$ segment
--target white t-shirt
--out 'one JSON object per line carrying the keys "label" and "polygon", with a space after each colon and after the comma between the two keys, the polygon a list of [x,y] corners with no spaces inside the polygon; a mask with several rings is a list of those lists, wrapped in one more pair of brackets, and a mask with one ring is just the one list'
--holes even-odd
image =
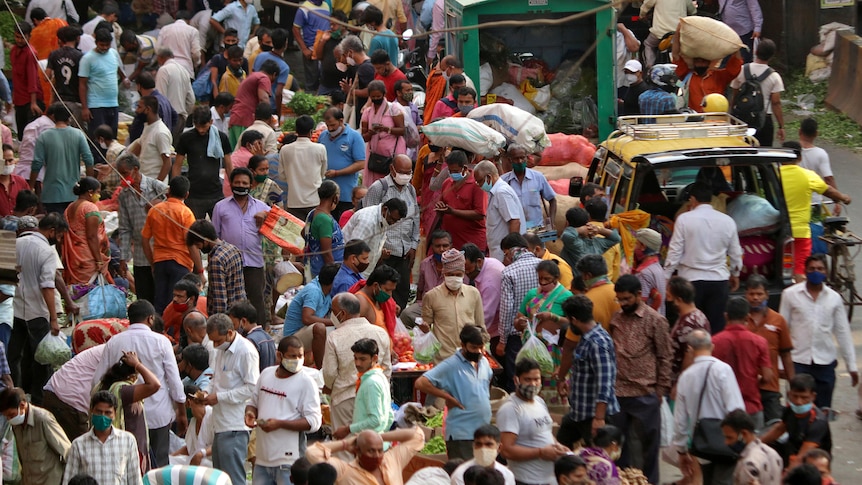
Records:
{"label": "white t-shirt", "polygon": [[[460,465],[451,475],[451,485],[464,485],[463,475],[468,469],[476,464],[474,459],[472,459]],[[513,473],[504,465],[498,462],[494,462],[494,469],[501,473],[504,479],[506,485],[515,485],[515,478]]]}
{"label": "white t-shirt", "polygon": [[[501,433],[512,433],[517,435],[516,445],[532,448],[540,448],[553,444],[555,440],[552,432],[553,423],[545,403],[538,395],[532,402],[526,402],[513,393],[497,412],[496,422]],[[526,483],[556,484],[553,462],[539,459],[524,461],[509,460],[508,467],[518,481]]]}
{"label": "white t-shirt", "polygon": [[[819,175],[823,179],[833,176],[831,165],[828,153],[820,147],[802,148],[802,160],[799,166],[813,171]],[[812,205],[818,205],[823,201],[823,196],[815,192],[812,192]]]}
{"label": "white t-shirt", "polygon": [[[322,419],[318,389],[311,377],[305,372],[299,372],[287,378],[280,378],[276,376],[277,365],[263,369],[249,404],[257,408],[258,420],[268,419],[293,420],[305,418],[311,427],[307,432],[312,433],[319,429]],[[300,457],[300,432],[279,429],[268,433],[258,428],[257,439],[256,464],[269,467],[291,465]]]}
{"label": "white t-shirt", "polygon": [[147,124],[146,123],[140,138],[141,149],[140,154],[140,172],[154,179],[157,178],[162,167],[163,162],[161,156],[166,155],[170,157],[172,148],[172,133],[160,118],[155,123]]}
{"label": "white t-shirt", "polygon": [[[764,108],[767,114],[772,114],[771,98],[771,94],[784,92],[784,85],[781,76],[773,70],[773,73],[761,82],[761,88],[764,95]],[[751,77],[756,78],[763,74],[769,66],[765,64],[753,63],[744,65],[739,74],[731,83],[731,88],[735,89],[739,89],[746,80],[745,75],[745,70],[746,66],[750,66]]]}

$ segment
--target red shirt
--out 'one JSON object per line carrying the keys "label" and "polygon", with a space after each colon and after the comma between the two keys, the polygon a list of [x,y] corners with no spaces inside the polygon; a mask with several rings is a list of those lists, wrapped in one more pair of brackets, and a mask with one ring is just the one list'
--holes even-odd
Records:
{"label": "red shirt", "polygon": [[[723,69],[712,70],[702,77],[693,72],[689,82],[689,107],[693,110],[699,112],[704,111],[701,105],[704,97],[709,94],[716,93],[724,95],[729,85],[739,74],[742,68],[742,59],[735,55],[730,57]],[[692,71],[683,60],[677,65],[676,73],[680,80],[684,80],[687,74]]]}
{"label": "red shirt", "polygon": [[394,102],[396,97],[395,83],[400,80],[405,80],[407,79],[404,73],[400,70],[393,67],[393,72],[386,76],[382,76],[378,74],[375,74],[375,80],[380,80],[384,82],[386,89],[385,97],[387,101]]}
{"label": "red shirt", "polygon": [[453,209],[468,210],[474,210],[484,217],[478,220],[467,220],[451,214],[443,214],[441,228],[449,233],[452,237],[452,247],[460,248],[468,242],[476,244],[482,251],[486,251],[487,247],[485,223],[485,218],[487,203],[487,195],[476,183],[470,172],[459,188],[454,189],[454,182],[451,177],[444,181],[441,193],[441,200]]}
{"label": "red shirt", "polygon": [[759,377],[761,368],[771,368],[767,341],[762,337],[753,333],[742,324],[728,324],[724,330],[713,336],[713,356],[725,362],[733,368],[746,408],[746,412],[750,414],[763,410],[760,395],[760,381]]}
{"label": "red shirt", "polygon": [[43,98],[41,86],[39,79],[39,70],[34,51],[29,47],[19,47],[16,45],[11,48],[10,55],[10,60],[12,73],[12,101],[15,106],[28,105],[31,101],[30,97],[32,93],[37,93],[37,100]]}
{"label": "red shirt", "polygon": [[19,191],[29,189],[29,183],[22,177],[14,174],[10,176],[8,191],[5,185],[0,184],[0,217],[11,215],[16,203],[16,199]]}
{"label": "red shirt", "polygon": [[271,82],[268,76],[262,72],[253,72],[246,77],[239,86],[233,107],[232,106],[229,125],[247,127],[251,125],[254,121],[254,114],[256,107],[259,103],[258,91],[263,90],[269,94],[271,91]]}

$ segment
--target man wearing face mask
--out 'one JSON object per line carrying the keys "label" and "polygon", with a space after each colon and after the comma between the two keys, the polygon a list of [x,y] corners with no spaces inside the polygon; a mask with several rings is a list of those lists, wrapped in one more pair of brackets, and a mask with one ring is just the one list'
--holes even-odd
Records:
{"label": "man wearing face mask", "polygon": [[368,100],[368,84],[374,80],[375,72],[374,68],[367,54],[363,43],[360,38],[354,35],[348,35],[342,41],[339,46],[347,65],[356,68],[354,77],[342,79],[339,84],[343,91],[349,95],[352,90],[354,100],[356,124],[358,127],[362,117],[362,109],[366,104]]}
{"label": "man wearing face mask", "polygon": [[[696,473],[698,468],[702,469],[703,483],[710,484],[725,484],[736,483],[731,480],[735,465],[715,462],[699,465],[697,459],[688,452],[696,421],[700,419],[723,419],[731,411],[744,409],[744,402],[732,368],[727,364],[712,356],[712,339],[706,330],[695,330],[688,335],[688,343],[694,358],[693,363],[681,374],[676,387],[676,399],[674,409],[674,432],[672,444],[679,456],[679,466],[685,479],[691,479]],[[625,462],[621,460],[619,465],[624,466]],[[627,452],[624,446],[623,455]]]}
{"label": "man wearing face mask", "polygon": [[422,307],[422,300],[426,292],[444,283],[442,255],[452,247],[452,236],[445,231],[439,230],[432,233],[429,237],[431,254],[420,262],[419,277],[416,288],[416,301],[403,310],[400,317],[408,328],[414,327],[416,318],[421,317]]}
{"label": "man wearing face mask", "polygon": [[468,159],[464,151],[460,150],[452,150],[445,159],[446,169],[437,174],[429,187],[430,190],[440,190],[435,188],[434,183],[438,177],[445,177],[439,199],[433,207],[440,218],[440,227],[452,236],[452,246],[462,248],[464,244],[472,243],[478,246],[484,253],[487,249],[488,245],[486,233],[486,217],[487,196],[479,185],[479,181],[467,167]]}
{"label": "man wearing face mask", "polygon": [[[584,441],[585,446],[590,446],[594,433],[606,424],[607,417],[616,414],[619,410],[619,404],[614,393],[614,387],[616,379],[616,355],[613,341],[608,333],[593,319],[592,312],[593,305],[589,298],[583,295],[576,295],[564,301],[561,307],[571,323],[570,330],[581,339],[576,343],[566,338],[563,346],[560,366],[554,375],[560,395],[568,398],[571,410],[563,419],[557,438],[564,445],[572,447],[580,440]],[[571,395],[568,391],[569,383],[568,374],[572,370]]]}
{"label": "man wearing face mask", "polygon": [[[260,375],[258,354],[251,342],[237,334],[230,318],[224,314],[217,314],[210,317],[207,322],[207,334],[216,349],[211,359],[214,372],[212,391],[201,400],[203,404],[213,406],[213,420],[215,434],[212,459],[214,467],[226,472],[234,483],[242,483],[245,478],[245,464],[249,437],[244,418],[246,407],[250,400],[258,396],[256,391]],[[300,365],[292,365],[290,370],[295,373],[301,368],[301,344],[294,344],[300,347]],[[270,432],[278,428],[273,426],[263,431]],[[258,457],[265,456],[258,450]],[[291,341],[285,338],[285,346]],[[258,447],[262,441],[258,435]]]}
{"label": "man wearing face mask", "polygon": [[362,338],[354,343],[351,347],[354,357],[355,367],[357,372],[355,401],[352,422],[335,429],[333,433],[333,439],[342,439],[351,434],[355,434],[368,430],[379,433],[390,429],[394,419],[389,381],[379,363],[379,349],[376,341],[368,338]]}
{"label": "man wearing face mask", "polygon": [[638,100],[639,96],[649,88],[643,80],[643,70],[640,61],[632,59],[625,62],[623,73],[624,72],[625,83],[627,84],[628,88],[624,97],[623,104],[623,114],[628,115],[636,115],[640,114],[640,110]]}
{"label": "man wearing face mask", "polygon": [[[376,205],[367,206],[354,213],[342,231],[345,240],[360,239],[366,241],[370,248],[369,266],[362,274],[368,277],[373,269],[377,267],[380,261],[388,258],[391,253],[385,246],[389,227],[397,223],[402,219],[410,216],[406,202],[400,198],[390,198]],[[418,241],[418,231],[415,237]],[[409,190],[414,191],[411,185]]]}
{"label": "man wearing face mask", "polygon": [[[792,357],[796,374],[804,373],[813,376],[816,382],[816,395],[815,403],[818,408],[832,408],[832,395],[836,380],[837,354],[839,350],[846,363],[853,387],[857,386],[859,379],[855,351],[845,310],[840,295],[824,283],[827,277],[826,255],[822,254],[813,254],[805,260],[806,280],[789,287],[783,291],[779,310],[790,328],[793,344]],[[838,349],[833,338],[833,334],[838,343]]]}
{"label": "man wearing face mask", "polygon": [[385,49],[379,49],[372,52],[370,58],[375,70],[375,80],[383,81],[386,88],[386,101],[393,102],[396,98],[396,94],[395,83],[399,81],[406,80],[405,74],[392,63],[390,56]]}
{"label": "man wearing face mask", "polygon": [[[50,412],[26,401],[24,390],[17,388],[4,388],[0,393],[0,411],[11,426],[15,437],[16,446],[21,465],[22,484],[35,484],[60,483],[63,475],[64,463],[69,452],[71,445],[63,430]],[[138,449],[135,445],[135,457]]]}
{"label": "man wearing face mask", "polygon": [[218,238],[216,230],[211,222],[205,219],[194,222],[186,235],[187,244],[195,247],[207,256],[208,283],[207,300],[207,315],[214,315],[218,313],[226,313],[234,302],[246,299],[245,281],[243,269],[243,255],[237,247]]}
{"label": "man wearing face mask", "polygon": [[[302,343],[296,337],[288,337],[280,340],[276,356],[279,364],[263,370],[252,391],[251,399],[245,407],[244,422],[250,428],[257,428],[256,458],[253,473],[255,483],[270,485],[290,483],[290,467],[302,454],[303,433],[315,433],[320,427],[322,420],[318,388],[313,380],[303,369],[304,354]],[[233,483],[239,483],[236,478],[232,477]],[[214,460],[215,467],[219,469],[219,464]]]}
{"label": "man wearing face mask", "polygon": [[524,234],[527,230],[527,222],[522,204],[516,192],[509,184],[502,180],[496,166],[490,161],[484,160],[476,165],[473,174],[477,184],[484,191],[488,194],[488,200],[486,226],[486,235],[490,256],[503,261],[504,255],[500,245],[502,239],[512,233]]}
{"label": "man wearing face mask", "polygon": [[[336,49],[344,35],[344,26],[331,21],[329,30],[324,31],[319,41],[314,44],[314,53],[313,58],[320,61],[320,84],[318,90],[318,95],[329,95],[332,91],[340,90],[339,81],[346,76],[347,66],[341,60],[341,52]],[[335,9],[331,15],[331,20],[336,20],[347,23],[347,16],[341,10]]]}
{"label": "man wearing face mask", "polygon": [[[544,201],[548,201],[548,220],[552,226],[556,216],[557,208],[556,194],[547,181],[546,177],[542,173],[527,167],[528,161],[528,150],[522,145],[513,142],[507,149],[507,155],[504,159],[504,169],[511,167],[511,171],[504,173],[501,178],[512,188],[523,206],[527,229],[545,226],[544,209]],[[463,95],[459,95],[459,109],[461,100]]]}
{"label": "man wearing face mask", "polygon": [[[183,384],[184,386],[193,385],[207,393],[211,392],[213,372],[209,364],[210,351],[201,344],[191,344],[183,349],[178,365]],[[205,333],[205,323],[204,325],[204,335]]]}
{"label": "man wearing face mask", "polygon": [[457,111],[452,117],[467,117],[470,111],[476,107],[477,107],[477,95],[475,90],[466,86],[459,89],[456,93],[457,107]]}
{"label": "man wearing face mask", "polygon": [[479,466],[493,469],[499,472],[503,476],[505,485],[515,485],[515,479],[513,474],[507,467],[496,460],[500,447],[500,430],[495,426],[488,424],[479,427],[473,434],[473,458],[461,464],[452,472],[451,479],[452,485],[465,485],[464,475],[466,471],[474,466]]}
{"label": "man wearing face mask", "polygon": [[508,461],[508,465],[518,483],[527,484],[542,484],[555,483],[554,461],[572,451],[554,439],[552,432],[553,423],[544,400],[538,395],[542,385],[542,376],[539,364],[535,361],[528,358],[520,360],[515,368],[515,381],[516,391],[498,410],[496,420],[501,433],[501,454]]}
{"label": "man wearing face mask", "polygon": [[424,333],[433,332],[441,345],[434,362],[438,364],[456,352],[459,343],[455,338],[466,326],[474,326],[478,328],[485,343],[490,339],[484,326],[484,312],[480,292],[474,287],[462,284],[465,274],[465,257],[463,252],[456,249],[449,249],[441,255],[442,273],[445,282],[424,294],[422,306],[422,324],[418,326]]}
{"label": "man wearing face mask", "polygon": [[733,484],[746,484],[759,483],[764,485],[780,483],[784,467],[781,456],[771,447],[762,442],[755,433],[755,424],[751,417],[740,408],[727,414],[721,423],[722,431],[724,435],[726,444],[739,454],[739,459],[735,467],[733,475]]}
{"label": "man wearing face mask", "polygon": [[10,145],[4,144],[2,148],[2,152],[4,156],[4,164],[0,173],[0,217],[11,215],[15,206],[17,196],[20,191],[30,189],[27,180],[20,176],[14,174],[17,161],[14,155],[14,148]]}
{"label": "man wearing face mask", "polygon": [[206,312],[205,303],[199,297],[199,291],[196,285],[190,281],[182,279],[173,286],[172,293],[172,300],[166,307],[162,314],[162,318],[164,322],[164,332],[171,340],[174,345],[182,344],[181,338],[184,332],[181,331],[183,319],[190,311],[197,311]]}
{"label": "man wearing face mask", "polygon": [[358,282],[348,290],[359,297],[361,305],[361,314],[371,323],[387,330],[390,336],[394,335],[394,330],[396,322],[397,305],[391,297],[401,276],[392,268],[383,264],[375,269],[367,279]]}
{"label": "man wearing face mask", "polygon": [[372,183],[364,199],[362,204],[373,206],[389,200],[396,199],[403,201],[406,207],[406,212],[401,213],[405,220],[390,226],[386,229],[384,251],[388,252],[389,256],[382,259],[381,263],[390,266],[400,273],[399,284],[393,296],[397,304],[402,308],[406,308],[408,301],[410,289],[410,275],[419,242],[419,208],[415,189],[411,183],[413,175],[412,160],[406,155],[400,154],[395,156],[390,168],[389,175]]}
{"label": "man wearing face mask", "polygon": [[357,368],[354,361],[354,351],[350,348],[360,339],[370,339],[376,342],[379,356],[378,361],[386,377],[391,376],[390,338],[385,330],[372,324],[360,314],[360,304],[357,296],[346,292],[336,294],[332,301],[330,318],[335,329],[327,335],[322,368],[324,383],[324,392],[331,396],[331,417],[333,430],[352,424],[356,396]]}
{"label": "man wearing face mask", "polygon": [[332,214],[333,218],[339,220],[343,212],[353,207],[351,198],[353,189],[358,185],[358,172],[364,169],[366,156],[365,143],[360,133],[346,124],[344,120],[344,114],[339,108],[328,108],[324,114],[324,122],[328,131],[319,137],[319,143],[326,148],[326,170],[323,176],[336,182],[339,186],[340,200]]}
{"label": "man wearing face mask", "polygon": [[[671,387],[671,345],[667,320],[641,300],[641,282],[633,275],[622,275],[614,287],[621,310],[612,316],[609,325],[609,333],[612,337],[617,357],[617,378],[615,388],[621,411],[612,417],[611,424],[625,430],[629,430],[620,461],[622,467],[632,466],[641,469],[651,483],[658,483],[658,460],[661,424],[660,407],[662,397],[669,394]],[[635,456],[630,449],[633,438],[643,445],[643,455]],[[643,353],[640,349],[655,349]],[[632,424],[641,423],[641,427]]]}
{"label": "man wearing face mask", "polygon": [[[465,325],[459,333],[461,347],[454,354],[437,363],[435,367],[417,379],[414,385],[416,390],[444,401],[448,410],[445,426],[448,459],[473,459],[475,448],[472,430],[490,424],[491,414],[489,391],[493,373],[486,358],[482,354],[486,334],[476,325]],[[483,460],[483,466],[491,465]]]}
{"label": "man wearing face mask", "polygon": [[[426,116],[425,120],[425,124],[429,123],[433,120],[450,117],[459,112],[458,104],[456,96],[462,88],[466,87],[466,82],[464,76],[460,74],[453,74],[449,79],[449,94],[437,100],[434,106],[430,117]],[[426,114],[427,110],[428,102],[426,98]]]}
{"label": "man wearing face mask", "polygon": [[338,270],[338,264],[329,264],[322,267],[319,275],[297,292],[287,309],[283,329],[283,336],[296,336],[303,343],[303,347],[311,349],[316,369],[320,369],[322,365],[327,328],[332,326],[332,322],[327,316],[331,307],[331,290],[335,275]]}
{"label": "man wearing face mask", "polygon": [[[385,483],[389,485],[404,485],[402,473],[416,454],[424,447],[425,439],[421,429],[417,426],[412,428],[402,428],[379,434],[371,430],[367,430],[343,440],[336,440],[316,443],[308,449],[306,457],[311,464],[326,462],[336,469],[339,483],[360,484]],[[334,456],[338,451],[349,451],[357,458],[353,461],[347,462]],[[384,452],[384,442],[399,443]]]}
{"label": "man wearing face mask", "polygon": [[228,314],[234,324],[234,328],[243,336],[253,343],[259,355],[259,369],[261,372],[266,368],[277,364],[275,343],[272,338],[258,323],[256,310],[250,302],[246,300],[233,304],[229,310]]}
{"label": "man wearing face mask", "polygon": [[705,96],[712,93],[724,94],[732,81],[741,73],[743,62],[742,55],[738,52],[728,57],[723,67],[719,67],[721,60],[711,60],[700,58],[686,58],[681,56],[679,27],[678,26],[673,39],[672,58],[682,60],[677,62],[676,73],[679,79],[685,81],[685,89],[688,93],[688,107],[697,112],[703,112],[702,101]]}
{"label": "man wearing face mask", "polygon": [[363,278],[361,273],[367,269],[369,265],[369,259],[370,249],[365,241],[356,239],[345,242],[343,260],[338,272],[333,282],[331,293],[336,295],[348,290]]}
{"label": "man wearing face mask", "polygon": [[768,281],[763,275],[753,274],[747,279],[745,297],[750,305],[750,311],[746,319],[747,329],[766,339],[769,350],[769,356],[773,371],[772,379],[761,382],[760,387],[760,396],[763,406],[764,422],[768,422],[781,417],[782,410],[778,366],[780,357],[786,380],[792,379],[795,374],[791,352],[793,347],[790,331],[784,318],[776,311],[768,307],[769,294],[768,289]]}

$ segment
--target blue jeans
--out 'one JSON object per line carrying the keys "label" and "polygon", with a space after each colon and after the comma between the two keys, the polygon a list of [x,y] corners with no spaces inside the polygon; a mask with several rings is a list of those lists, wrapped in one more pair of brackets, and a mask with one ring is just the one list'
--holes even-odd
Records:
{"label": "blue jeans", "polygon": [[212,455],[213,467],[227,473],[233,484],[246,484],[245,462],[247,457],[247,450],[249,439],[249,433],[246,431],[228,431],[215,434],[212,446]]}
{"label": "blue jeans", "polygon": [[816,395],[814,403],[818,408],[832,408],[832,397],[836,380],[835,369],[837,365],[837,360],[828,365],[810,364],[802,364],[794,362],[794,367],[796,375],[803,373],[811,375],[815,380],[815,387]]}
{"label": "blue jeans", "polygon": [[157,262],[153,264],[153,275],[154,281],[159,283],[156,285],[154,306],[157,313],[162,314],[167,306],[172,301],[173,295],[173,287],[180,279],[190,272],[189,269],[172,260],[166,260]]}
{"label": "blue jeans", "polygon": [[290,475],[291,465],[286,465],[269,467],[258,465],[254,465],[253,472],[252,485],[291,485]]}

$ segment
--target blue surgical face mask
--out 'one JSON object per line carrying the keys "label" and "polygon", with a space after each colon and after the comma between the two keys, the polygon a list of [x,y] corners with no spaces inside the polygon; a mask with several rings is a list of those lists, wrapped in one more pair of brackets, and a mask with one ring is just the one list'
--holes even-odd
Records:
{"label": "blue surgical face mask", "polygon": [[813,403],[809,403],[801,405],[797,405],[790,402],[789,406],[794,414],[801,415],[805,414],[811,411],[812,407],[813,407]]}
{"label": "blue surgical face mask", "polygon": [[456,173],[450,173],[449,175],[451,179],[455,182],[459,182],[465,178],[463,177],[465,177],[463,173],[458,172]]}
{"label": "blue surgical face mask", "polygon": [[438,254],[434,253],[433,255],[433,259],[437,262],[442,262],[442,254]]}
{"label": "blue surgical face mask", "polygon": [[822,284],[826,280],[827,276],[824,272],[816,271],[806,272],[806,277],[807,281],[813,285],[818,285]]}
{"label": "blue surgical face mask", "polygon": [[493,184],[492,183],[488,181],[484,181],[481,187],[482,190],[486,192],[490,192],[492,190],[493,186]]}

